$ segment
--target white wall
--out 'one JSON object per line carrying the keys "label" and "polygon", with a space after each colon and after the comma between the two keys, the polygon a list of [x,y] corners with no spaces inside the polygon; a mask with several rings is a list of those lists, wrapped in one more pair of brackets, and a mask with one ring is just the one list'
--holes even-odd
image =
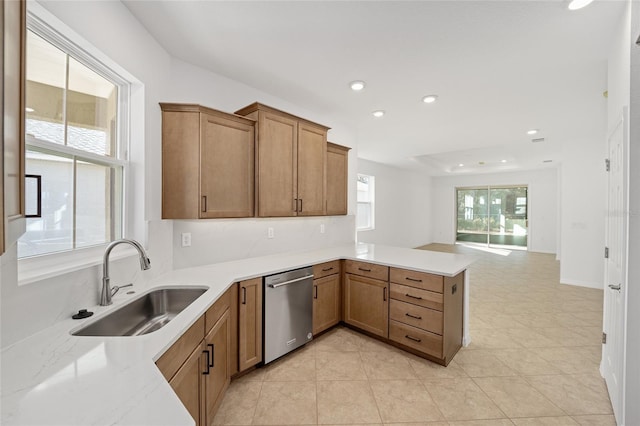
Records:
{"label": "white wall", "polygon": [[358,241],[365,242],[412,248],[432,242],[431,189],[431,178],[425,174],[396,168],[365,160],[358,159],[358,173],[375,176],[375,230],[359,231],[357,235]]}
{"label": "white wall", "polygon": [[[561,170],[562,174],[561,195],[561,264],[560,279],[562,283],[603,289],[605,231],[606,187],[606,174],[604,162],[606,155],[605,119],[603,118],[602,133],[590,140],[568,141],[563,145],[564,158]],[[606,117],[603,104],[602,116]]]}
{"label": "white wall", "polygon": [[630,164],[629,209],[630,213],[629,226],[629,260],[627,280],[627,307],[626,337],[626,389],[625,424],[628,426],[640,424],[640,370],[640,333],[638,329],[640,325],[640,264],[640,207],[640,47],[634,43],[640,35],[640,3],[631,1],[631,23],[630,106],[630,151],[629,156]]}
{"label": "white wall", "polygon": [[496,185],[528,185],[529,223],[529,234],[528,243],[530,252],[556,253],[557,245],[558,171],[554,168],[540,170],[473,175],[467,175],[440,177],[433,177],[432,204],[433,216],[434,242],[454,244],[456,236],[456,212],[455,187]]}

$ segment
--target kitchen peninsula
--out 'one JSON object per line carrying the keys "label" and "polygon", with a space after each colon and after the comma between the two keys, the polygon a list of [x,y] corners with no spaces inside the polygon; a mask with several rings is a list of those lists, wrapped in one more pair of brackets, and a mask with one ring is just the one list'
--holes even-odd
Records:
{"label": "kitchen peninsula", "polygon": [[154,363],[236,282],[301,267],[339,260],[359,262],[421,273],[440,275],[446,279],[464,273],[463,289],[456,288],[463,293],[462,326],[462,346],[469,344],[468,323],[469,275],[467,269],[474,259],[468,256],[367,244],[356,244],[310,251],[278,254],[173,271],[146,283],[144,288],[136,288],[136,295],[117,294],[111,307],[89,307],[100,317],[150,289],[165,286],[205,286],[209,289],[164,327],[150,334],[134,337],[80,337],[69,334],[94,319],[75,321],[69,318],[9,347],[2,351],[2,425],[41,424],[77,425],[100,424],[141,425],[193,425],[194,421]]}

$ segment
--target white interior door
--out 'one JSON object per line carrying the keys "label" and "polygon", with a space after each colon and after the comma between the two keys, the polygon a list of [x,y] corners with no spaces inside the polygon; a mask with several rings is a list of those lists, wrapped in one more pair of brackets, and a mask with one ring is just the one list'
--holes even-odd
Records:
{"label": "white interior door", "polygon": [[626,269],[628,242],[627,230],[628,212],[627,182],[628,178],[627,155],[628,136],[625,110],[622,118],[608,138],[608,145],[610,168],[608,175],[607,218],[606,244],[609,250],[609,254],[605,267],[604,312],[603,329],[606,334],[606,344],[603,344],[601,371],[606,381],[615,416],[618,424],[622,424],[624,397],[624,351],[626,307]]}

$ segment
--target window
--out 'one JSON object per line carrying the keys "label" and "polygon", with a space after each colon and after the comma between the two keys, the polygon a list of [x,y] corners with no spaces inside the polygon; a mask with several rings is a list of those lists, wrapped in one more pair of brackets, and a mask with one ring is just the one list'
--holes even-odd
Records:
{"label": "window", "polygon": [[357,230],[359,231],[375,229],[375,223],[374,219],[375,215],[375,208],[374,204],[375,194],[374,176],[358,174],[357,181]]}
{"label": "window", "polygon": [[36,19],[30,19],[27,34],[26,81],[26,174],[38,178],[41,185],[27,185],[25,196],[28,204],[34,200],[40,200],[39,214],[28,216],[26,233],[18,240],[18,257],[23,258],[105,244],[123,235],[123,214],[124,178],[126,170],[128,83],[100,62]]}

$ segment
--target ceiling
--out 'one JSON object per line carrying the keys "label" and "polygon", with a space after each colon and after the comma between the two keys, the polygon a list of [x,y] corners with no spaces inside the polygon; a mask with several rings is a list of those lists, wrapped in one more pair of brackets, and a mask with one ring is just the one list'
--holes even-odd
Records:
{"label": "ceiling", "polygon": [[[601,137],[606,119],[606,81],[608,52],[624,8],[624,1],[597,0],[584,9],[569,12],[566,0],[444,1],[146,1],[123,0],[126,6],[172,56],[244,83],[351,126],[358,132],[358,157],[400,167],[422,169],[433,175],[442,175],[553,167],[562,161],[563,145],[589,138]],[[348,86],[352,80],[364,80],[367,85],[362,92],[353,92]],[[536,128],[545,142],[532,143],[527,131]],[[438,94],[438,102],[425,105],[420,99],[427,94]],[[374,118],[370,112],[381,109],[387,111],[383,118]]]}

